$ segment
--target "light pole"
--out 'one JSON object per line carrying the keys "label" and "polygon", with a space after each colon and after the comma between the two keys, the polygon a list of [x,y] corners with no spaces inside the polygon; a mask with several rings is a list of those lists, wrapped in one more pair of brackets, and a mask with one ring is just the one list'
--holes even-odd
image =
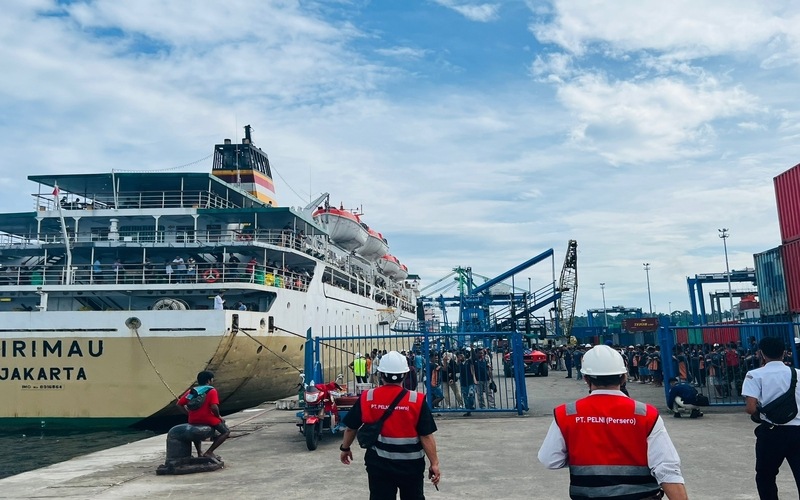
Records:
{"label": "light pole", "polygon": [[728,230],[727,228],[718,229],[719,236],[723,241],[724,250],[726,266],[726,270],[728,286],[730,304],[730,308],[731,320],[733,320],[733,299],[731,283],[731,277],[728,258],[727,247],[726,241],[729,236]]}
{"label": "light pole", "polygon": [[604,315],[605,327],[608,328],[608,322],[606,304],[604,292],[605,282],[600,283],[603,301],[603,309]]}
{"label": "light pole", "polygon": [[651,316],[653,312],[651,296],[650,284],[649,277],[650,263],[643,263],[643,266],[646,273],[647,279],[647,287],[648,295],[649,309]]}

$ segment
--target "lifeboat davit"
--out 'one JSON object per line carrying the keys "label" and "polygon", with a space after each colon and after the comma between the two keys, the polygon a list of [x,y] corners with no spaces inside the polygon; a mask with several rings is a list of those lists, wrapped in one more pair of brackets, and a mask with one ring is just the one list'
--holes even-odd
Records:
{"label": "lifeboat davit", "polygon": [[363,246],[367,241],[369,234],[367,230],[362,224],[358,216],[347,210],[329,207],[318,209],[312,214],[313,218],[326,227],[330,234],[331,240],[338,245],[346,250],[351,251],[355,250]]}
{"label": "lifeboat davit", "polygon": [[400,281],[405,280],[408,276],[408,269],[406,265],[402,264],[400,264],[400,272],[399,270],[397,277],[396,275],[396,279]]}
{"label": "lifeboat davit", "polygon": [[386,275],[390,277],[395,279],[399,276],[402,271],[401,264],[397,258],[389,254],[386,254],[379,258],[377,264],[379,269]]}
{"label": "lifeboat davit", "polygon": [[368,238],[365,244],[357,250],[357,253],[369,261],[374,262],[382,256],[387,254],[389,249],[388,244],[381,234],[372,229],[368,229]]}

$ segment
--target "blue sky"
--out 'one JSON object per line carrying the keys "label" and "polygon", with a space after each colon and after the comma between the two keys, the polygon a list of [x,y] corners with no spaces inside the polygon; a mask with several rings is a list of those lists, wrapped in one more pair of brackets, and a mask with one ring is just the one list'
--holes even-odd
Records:
{"label": "blue sky", "polygon": [[[731,268],[752,267],[752,254],[780,244],[772,177],[800,162],[800,101],[796,98],[800,56],[800,5],[795,2],[707,1],[478,1],[456,0],[352,1],[230,0],[224,3],[139,0],[135,2],[18,0],[6,4],[0,24],[0,63],[6,70],[0,84],[0,192],[3,212],[31,209],[29,174],[170,168],[204,158],[223,137],[240,138],[242,125],[252,124],[256,143],[270,154],[281,204],[298,206],[326,190],[337,203],[363,208],[365,221],[388,237],[393,253],[428,284],[460,265],[492,277],[551,247],[560,264],[569,238],[579,241],[578,311],[602,306],[600,282],[606,282],[606,304],[648,308],[644,263],[649,261],[653,306],[658,311],[689,308],[685,276],[725,270],[718,228],[730,228],[729,253]],[[524,274],[538,284],[550,279],[547,268]]]}

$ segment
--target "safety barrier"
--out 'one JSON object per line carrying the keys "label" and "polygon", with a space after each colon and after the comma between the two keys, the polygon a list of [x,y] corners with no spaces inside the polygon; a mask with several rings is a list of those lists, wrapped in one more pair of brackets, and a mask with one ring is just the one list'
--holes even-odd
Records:
{"label": "safety barrier", "polygon": [[777,337],[782,339],[787,347],[784,362],[798,368],[798,345],[794,340],[800,336],[800,324],[786,323],[766,323],[762,324],[741,324],[703,325],[688,327],[660,326],[659,331],[659,340],[664,378],[665,397],[669,392],[668,378],[677,377],[695,386],[698,392],[707,396],[711,406],[739,406],[744,405],[741,389],[747,371],[762,366],[757,351],[758,342],[765,337]]}
{"label": "safety barrier", "polygon": [[[440,332],[382,332],[378,326],[374,331],[336,331],[313,337],[309,330],[305,348],[305,365],[306,381],[325,382],[334,381],[340,373],[348,391],[355,394],[381,383],[375,362],[384,351],[394,350],[405,354],[409,360],[409,388],[425,394],[433,412],[442,413],[487,412],[515,412],[521,415],[528,410],[527,392],[524,378],[527,372],[542,373],[537,366],[526,365],[532,356],[525,356],[521,333],[478,332],[445,334]],[[461,373],[474,373],[476,384],[464,383]],[[511,346],[511,350],[499,349],[498,345]],[[510,342],[497,342],[502,338]],[[548,375],[545,367],[543,374]]]}

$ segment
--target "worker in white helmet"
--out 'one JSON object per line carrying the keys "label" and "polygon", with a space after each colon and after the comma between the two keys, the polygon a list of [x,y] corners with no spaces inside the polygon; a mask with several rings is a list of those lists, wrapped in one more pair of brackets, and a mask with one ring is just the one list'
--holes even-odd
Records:
{"label": "worker in white helmet", "polygon": [[340,461],[347,465],[351,463],[353,455],[350,447],[356,438],[358,429],[383,421],[377,438],[372,443],[362,438],[362,434],[358,433],[360,446],[366,449],[364,459],[366,467],[371,498],[396,498],[398,490],[402,499],[424,499],[424,487],[425,457],[429,460],[428,477],[437,489],[440,478],[439,461],[433,433],[437,430],[432,414],[423,394],[402,388],[403,380],[409,371],[408,361],[405,356],[395,351],[391,351],[382,356],[378,369],[383,385],[363,392],[359,400],[342,420],[346,428],[340,448]]}
{"label": "worker in white helmet", "polygon": [[665,495],[671,500],[688,499],[677,452],[655,407],[626,397],[619,389],[625,380],[627,371],[620,353],[605,345],[598,345],[587,351],[582,360],[583,379],[589,387],[590,395],[577,401],[559,406],[554,410],[554,420],[538,453],[539,461],[550,469],[570,468],[570,499],[603,498],[654,499]]}

